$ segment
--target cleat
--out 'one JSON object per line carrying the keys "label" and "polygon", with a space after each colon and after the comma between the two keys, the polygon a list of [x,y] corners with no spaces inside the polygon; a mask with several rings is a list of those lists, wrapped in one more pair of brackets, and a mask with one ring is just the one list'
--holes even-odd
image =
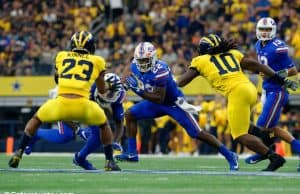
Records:
{"label": "cleat", "polygon": [[253,155],[252,155],[248,157],[245,159],[245,163],[250,164],[256,164],[266,159],[268,159],[260,154],[255,154]]}
{"label": "cleat", "polygon": [[76,152],[73,159],[73,163],[76,165],[81,167],[86,170],[97,170],[89,161],[85,159],[81,159],[78,155],[79,155],[78,151],[77,154]]}
{"label": "cleat", "polygon": [[266,168],[261,171],[275,171],[282,166],[283,166],[286,161],[283,157],[275,153],[273,154],[269,157],[270,161],[270,162],[267,168]]}
{"label": "cleat", "polygon": [[116,164],[114,160],[106,160],[104,168],[105,171],[121,171],[120,167]]}
{"label": "cleat", "polygon": [[8,166],[9,164],[9,167],[13,168],[17,168],[22,157],[22,151],[21,149],[17,151],[16,151],[9,161]]}
{"label": "cleat", "polygon": [[30,146],[26,146],[24,150],[24,152],[26,155],[30,155],[32,151],[31,147]]}
{"label": "cleat", "polygon": [[234,152],[231,152],[231,157],[226,160],[229,162],[230,167],[230,171],[238,171],[239,169],[238,159],[238,155]]}
{"label": "cleat", "polygon": [[297,169],[298,172],[300,172],[300,162]]}
{"label": "cleat", "polygon": [[126,152],[119,155],[116,155],[115,158],[116,160],[121,161],[136,162],[140,161],[139,160],[137,152],[132,153],[128,153]]}

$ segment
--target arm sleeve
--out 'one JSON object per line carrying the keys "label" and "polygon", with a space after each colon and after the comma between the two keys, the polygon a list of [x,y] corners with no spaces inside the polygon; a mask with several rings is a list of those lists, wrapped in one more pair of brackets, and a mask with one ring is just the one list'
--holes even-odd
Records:
{"label": "arm sleeve", "polygon": [[294,67],[295,65],[291,58],[289,57],[288,52],[288,47],[286,46],[282,47],[280,47],[276,48],[275,53],[276,51],[277,60],[280,64],[284,65],[284,68],[288,69]]}
{"label": "arm sleeve", "polygon": [[170,74],[170,70],[165,68],[163,68],[159,70],[158,71],[156,74],[154,80],[155,78],[155,85],[159,87],[165,87],[170,76],[171,76]]}
{"label": "arm sleeve", "polygon": [[90,100],[96,101],[95,100],[94,94],[96,89],[96,84],[94,83],[91,88],[90,93]]}

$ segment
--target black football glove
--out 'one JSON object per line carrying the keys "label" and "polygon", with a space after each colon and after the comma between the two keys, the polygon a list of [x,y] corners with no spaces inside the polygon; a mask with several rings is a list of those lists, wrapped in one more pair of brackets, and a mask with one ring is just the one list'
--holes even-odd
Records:
{"label": "black football glove", "polygon": [[296,91],[299,86],[298,82],[296,82],[292,80],[286,78],[284,81],[284,85],[286,88],[290,88],[291,90]]}
{"label": "black football glove", "polygon": [[296,91],[298,87],[298,82],[296,82],[286,78],[285,74],[284,74],[280,71],[278,71],[278,73],[277,71],[273,77],[274,78],[282,85],[286,88],[290,88],[291,90]]}

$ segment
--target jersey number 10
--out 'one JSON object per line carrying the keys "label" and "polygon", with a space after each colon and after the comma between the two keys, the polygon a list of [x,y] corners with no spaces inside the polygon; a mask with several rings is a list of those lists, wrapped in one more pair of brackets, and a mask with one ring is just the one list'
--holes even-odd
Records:
{"label": "jersey number 10", "polygon": [[[220,54],[219,57],[221,59],[221,63],[218,61],[216,56],[211,56],[210,61],[216,66],[219,71],[220,76],[221,75],[226,74],[229,72],[233,72],[240,71],[240,68],[237,62],[231,53],[222,53],[224,54]],[[231,60],[233,62],[228,61],[228,58],[225,58],[228,56]],[[233,64],[233,66],[229,65],[232,64]]]}

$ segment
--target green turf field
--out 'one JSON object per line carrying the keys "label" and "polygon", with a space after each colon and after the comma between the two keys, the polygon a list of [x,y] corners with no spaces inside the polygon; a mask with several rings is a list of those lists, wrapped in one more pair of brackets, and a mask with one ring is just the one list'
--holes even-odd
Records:
{"label": "green turf field", "polygon": [[[13,171],[7,167],[8,158],[5,154],[0,154],[0,193],[55,193],[86,193],[90,194],[99,193],[118,193],[141,194],[145,193],[166,194],[173,194],[178,193],[183,194],[198,193],[209,194],[213,193],[224,194],[256,193],[267,194],[287,194],[300,193],[300,172],[295,171],[299,161],[296,158],[288,159],[284,167],[273,173],[258,172],[267,165],[267,161],[256,165],[245,165],[243,159],[240,159],[240,171],[235,173],[229,173],[227,164],[223,158],[214,156],[184,157],[152,157],[142,156],[139,163],[119,163],[121,168],[125,171],[118,173],[106,173],[101,170],[94,172],[88,172],[80,169],[72,164],[72,155],[43,155],[34,154],[30,156],[24,156],[17,171]],[[102,169],[104,162],[104,158],[100,155],[94,155],[89,158],[97,168]]]}

